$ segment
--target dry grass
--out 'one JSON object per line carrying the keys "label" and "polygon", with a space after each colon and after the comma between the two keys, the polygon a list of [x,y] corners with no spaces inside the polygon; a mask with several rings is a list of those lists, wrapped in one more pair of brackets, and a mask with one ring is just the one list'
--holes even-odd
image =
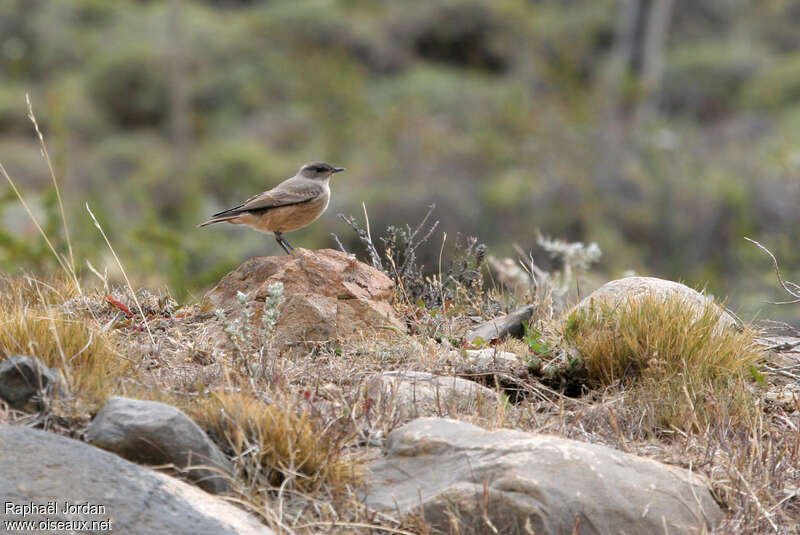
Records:
{"label": "dry grass", "polygon": [[72,281],[62,278],[43,282],[24,276],[0,279],[0,357],[4,358],[16,354],[24,354],[39,358],[47,365],[59,369],[67,380],[72,392],[79,394],[81,398],[95,405],[103,400],[114,388],[116,379],[122,375],[129,366],[128,361],[119,357],[116,337],[91,318],[68,313],[61,305],[66,301],[77,296],[77,291]]}
{"label": "dry grass", "polygon": [[685,429],[702,429],[722,413],[741,422],[753,417],[754,402],[747,381],[752,378],[752,367],[764,359],[764,355],[756,342],[755,333],[747,328],[740,332],[720,325],[721,309],[710,301],[701,311],[680,297],[645,296],[616,306],[599,302],[592,309],[573,311],[564,322],[563,337],[579,354],[589,385],[604,386],[619,384],[638,400],[644,410],[643,429],[650,431],[674,427]]}
{"label": "dry grass", "polygon": [[[153,322],[157,348],[148,348],[149,336],[138,324],[124,319],[98,295],[86,295],[102,324],[110,323],[118,329],[111,339],[133,363],[122,383],[105,383],[112,393],[161,400],[185,409],[235,463],[234,498],[263,517],[278,533],[310,533],[323,529],[331,533],[429,533],[424,523],[415,518],[398,519],[368,511],[358,497],[358,480],[367,455],[379,455],[379,447],[389,432],[405,422],[394,403],[365,405],[358,393],[369,375],[391,369],[427,371],[444,375],[460,373],[448,347],[423,336],[356,337],[300,348],[276,357],[267,374],[245,375],[226,349],[207,345],[226,337],[204,335],[215,319],[189,313]],[[572,323],[571,342],[594,334],[594,343],[627,349],[629,359],[639,359],[613,370],[606,378],[612,385],[600,388],[602,374],[592,375],[596,389],[578,400],[547,389],[531,377],[515,377],[514,388],[520,389],[519,404],[509,405],[502,421],[482,423],[529,431],[549,433],[609,446],[687,468],[706,475],[728,514],[716,533],[792,533],[800,511],[800,487],[798,410],[763,403],[759,391],[748,395],[752,415],[742,419],[731,399],[736,392],[723,384],[747,385],[747,359],[735,352],[714,353],[715,335],[692,337],[683,309],[660,306],[612,323],[586,317]],[[54,290],[23,279],[8,281],[3,292],[13,291],[15,303],[39,314],[64,314],[59,304],[74,297],[69,285],[53,284]],[[687,384],[696,410],[684,413],[693,425],[660,426],[647,418],[659,412],[655,401],[675,396],[687,407],[678,390],[659,391],[657,370],[666,370]],[[752,348],[748,332],[724,334],[725,347]],[[654,347],[663,355],[682,355],[672,368],[652,366]],[[57,344],[42,333],[36,336],[50,340],[45,361],[58,366],[62,356]],[[527,345],[511,339],[496,347],[524,355]],[[88,311],[78,317],[88,333],[101,324]],[[691,382],[687,369],[704,364],[713,370],[694,370],[704,381]],[[621,344],[637,327],[649,335]],[[191,381],[183,377],[187,365],[197,369]],[[124,303],[133,301],[123,290],[113,294]],[[678,344],[687,331],[696,344]],[[201,365],[192,359],[198,351],[206,355]],[[737,378],[735,383],[717,382],[725,376]],[[78,389],[78,396],[91,395],[91,389]],[[76,353],[81,347],[70,346],[63,354]],[[698,325],[711,325],[710,315]],[[649,347],[651,360],[642,360]],[[461,321],[456,313],[448,320]]]}
{"label": "dry grass", "polygon": [[218,393],[188,408],[197,423],[211,433],[236,461],[237,482],[246,489],[246,494],[253,496],[275,488],[283,488],[313,494],[323,489],[333,495],[339,495],[359,480],[359,465],[343,456],[342,438],[333,427],[321,428],[308,411],[300,409],[302,401],[288,399],[267,403],[248,393]]}

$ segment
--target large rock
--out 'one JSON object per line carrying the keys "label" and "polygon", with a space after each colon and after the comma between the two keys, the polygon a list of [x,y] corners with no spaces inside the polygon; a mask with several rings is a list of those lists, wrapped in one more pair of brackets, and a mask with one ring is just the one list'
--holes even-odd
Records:
{"label": "large rock", "polygon": [[94,445],[117,454],[131,461],[154,465],[170,464],[182,470],[191,479],[208,492],[221,493],[230,490],[229,479],[224,476],[232,472],[232,467],[227,459],[200,427],[180,410],[164,403],[118,397],[109,399],[87,428],[87,440]]}
{"label": "large rock", "polygon": [[47,367],[36,358],[20,355],[14,355],[0,362],[0,398],[8,403],[12,408],[20,410],[28,408],[36,411],[44,407],[46,397],[64,392],[66,388],[62,378],[57,370]]}
{"label": "large rock", "polygon": [[427,372],[411,371],[389,371],[367,378],[363,392],[365,400],[369,400],[370,405],[392,405],[401,419],[411,419],[419,416],[446,415],[470,415],[474,414],[489,417],[497,411],[497,393],[473,381],[451,376],[438,376]]}
{"label": "large rock", "polygon": [[[649,295],[658,297],[662,299],[673,298],[681,299],[695,310],[696,317],[700,317],[708,303],[713,302],[710,298],[681,283],[652,277],[644,277],[634,276],[610,281],[599,288],[586,297],[576,305],[575,310],[585,310],[603,301],[613,306],[628,301],[638,299]],[[739,321],[726,311],[720,307],[720,313],[719,326],[735,328],[740,325]]]}
{"label": "large rock", "polygon": [[[272,531],[246,512],[195,487],[125,460],[115,455],[86,444],[54,434],[17,426],[0,425],[0,493],[5,505],[0,511],[0,526],[5,520],[96,522],[110,522],[112,524],[74,525],[75,529],[59,531],[70,533],[112,533],[116,535],[272,535]],[[65,510],[64,503],[81,507],[84,511],[73,514]],[[36,533],[55,533],[58,528],[51,525],[50,529],[37,528]],[[55,510],[43,510],[52,502]],[[40,511],[31,510],[35,505]]]}
{"label": "large rock", "polygon": [[688,471],[598,445],[556,437],[509,430],[487,431],[468,423],[445,419],[421,418],[393,431],[387,439],[387,456],[370,467],[365,501],[372,509],[405,513],[417,512],[421,506],[425,518],[435,528],[446,532],[522,534],[526,533],[549,534],[571,533],[579,522],[581,535],[668,533],[674,535],[694,533],[717,524],[722,519],[722,511],[713,498],[704,480]]}
{"label": "large rock", "polygon": [[344,253],[329,249],[314,251],[298,248],[290,255],[255,258],[249,260],[223,278],[204,298],[203,309],[221,309],[231,312],[238,307],[238,292],[247,293],[252,300],[263,302],[269,295],[269,286],[277,281],[283,283],[283,301],[276,330],[277,339],[284,343],[300,341],[321,341],[365,331],[373,331],[386,327],[405,332],[405,325],[397,315],[392,305],[394,297],[394,283],[388,276]]}

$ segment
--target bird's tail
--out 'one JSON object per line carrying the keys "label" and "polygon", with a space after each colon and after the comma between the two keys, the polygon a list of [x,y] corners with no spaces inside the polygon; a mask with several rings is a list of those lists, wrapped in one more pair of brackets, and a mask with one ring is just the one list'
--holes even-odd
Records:
{"label": "bird's tail", "polygon": [[215,217],[209,220],[197,225],[197,229],[203,227],[216,223],[228,221],[232,219],[236,218],[236,215],[230,215],[232,216]]}

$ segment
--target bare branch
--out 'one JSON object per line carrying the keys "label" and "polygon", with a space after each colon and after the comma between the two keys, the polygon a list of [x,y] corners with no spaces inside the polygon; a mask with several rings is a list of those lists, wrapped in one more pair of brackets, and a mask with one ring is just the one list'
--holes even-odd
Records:
{"label": "bare branch", "polygon": [[332,238],[333,237],[341,251],[347,254],[349,254],[348,252],[343,245],[339,238],[335,233],[331,233]]}
{"label": "bare branch", "polygon": [[339,217],[351,226],[356,232],[360,240],[365,246],[370,256],[371,262],[373,266],[383,272],[383,266],[378,252],[367,231],[360,227],[353,216],[346,216],[340,212]]}

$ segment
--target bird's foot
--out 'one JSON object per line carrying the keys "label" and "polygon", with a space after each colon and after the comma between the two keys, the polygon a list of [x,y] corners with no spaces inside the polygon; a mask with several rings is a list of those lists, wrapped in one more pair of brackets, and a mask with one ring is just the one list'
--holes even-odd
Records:
{"label": "bird's foot", "polygon": [[282,248],[283,248],[287,255],[291,254],[291,251],[295,248],[283,237],[281,233],[275,232],[275,236],[276,240]]}

